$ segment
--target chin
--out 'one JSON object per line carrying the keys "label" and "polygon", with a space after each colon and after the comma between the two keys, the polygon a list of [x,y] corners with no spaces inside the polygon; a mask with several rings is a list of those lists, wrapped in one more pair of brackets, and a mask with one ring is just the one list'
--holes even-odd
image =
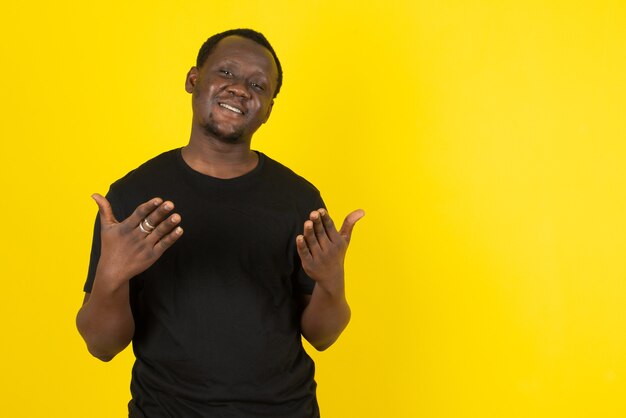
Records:
{"label": "chin", "polygon": [[206,135],[214,137],[222,142],[232,144],[239,143],[243,137],[243,129],[238,129],[228,132],[223,131],[213,124],[209,123],[202,126]]}

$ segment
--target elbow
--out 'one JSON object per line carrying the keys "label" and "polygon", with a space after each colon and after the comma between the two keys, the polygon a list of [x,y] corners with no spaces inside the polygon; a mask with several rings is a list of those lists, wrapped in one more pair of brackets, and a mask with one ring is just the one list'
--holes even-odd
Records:
{"label": "elbow", "polygon": [[94,357],[98,359],[103,362],[109,362],[117,355],[120,350],[112,351],[102,346],[98,343],[98,339],[94,339],[92,335],[79,327],[79,331],[87,347],[87,351]]}
{"label": "elbow", "polygon": [[104,348],[95,346],[86,341],[87,343],[87,349],[90,354],[94,357],[103,362],[109,362],[117,355],[119,351],[115,351],[113,352]]}
{"label": "elbow", "polygon": [[77,330],[85,342],[88,352],[94,357],[103,362],[109,362],[131,342],[134,328],[132,329],[129,328],[120,332],[118,330],[110,331],[110,327],[96,327],[90,322],[86,316],[81,314],[82,310],[78,315],[76,321]]}
{"label": "elbow", "polygon": [[313,345],[313,346],[318,352],[322,352],[329,348],[333,343],[332,341],[331,343],[319,344]]}
{"label": "elbow", "polygon": [[89,340],[85,339],[87,350],[92,356],[103,362],[110,362],[118,353],[122,351],[123,347],[119,348],[115,346],[106,345],[96,340]]}
{"label": "elbow", "polygon": [[115,356],[115,354],[106,353],[105,351],[97,348],[93,343],[93,338],[92,334],[89,330],[79,312],[76,321],[76,326],[79,333],[83,339],[86,344],[88,352],[94,357],[104,362],[108,362],[112,360]]}
{"label": "elbow", "polygon": [[88,349],[91,355],[99,360],[103,362],[110,362],[115,356],[115,354],[111,354],[98,352],[94,350]]}
{"label": "elbow", "polygon": [[119,353],[126,347],[124,346],[106,345],[101,342],[95,341],[89,341],[85,340],[87,347],[88,352],[94,357],[103,362],[110,362]]}
{"label": "elbow", "polygon": [[320,332],[320,330],[314,330],[318,332],[308,332],[303,334],[306,339],[311,345],[314,348],[319,352],[325,351],[335,343],[339,338],[347,326],[350,320],[350,311],[348,310],[347,314],[343,321],[339,324],[336,324],[336,328],[333,330],[328,330]]}
{"label": "elbow", "polygon": [[317,341],[309,341],[310,344],[319,352],[325,351],[326,350],[334,344],[338,339],[339,335],[337,335],[330,338],[322,339],[321,339]]}

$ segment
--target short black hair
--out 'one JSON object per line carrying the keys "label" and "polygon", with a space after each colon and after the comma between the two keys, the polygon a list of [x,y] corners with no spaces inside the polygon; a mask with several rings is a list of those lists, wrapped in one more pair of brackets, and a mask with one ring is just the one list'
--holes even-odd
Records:
{"label": "short black hair", "polygon": [[201,47],[198,54],[196,62],[196,65],[199,69],[204,63],[219,41],[229,36],[239,36],[249,39],[266,48],[272,55],[276,64],[278,72],[277,85],[273,97],[277,96],[282,85],[282,79],[283,77],[281,64],[272,46],[263,34],[251,29],[240,28],[238,29],[233,29],[222,32],[209,37]]}

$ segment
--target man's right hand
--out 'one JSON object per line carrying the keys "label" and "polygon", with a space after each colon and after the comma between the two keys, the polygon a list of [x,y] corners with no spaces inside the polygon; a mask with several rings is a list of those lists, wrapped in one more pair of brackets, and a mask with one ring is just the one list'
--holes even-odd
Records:
{"label": "man's right hand", "polygon": [[107,199],[99,194],[95,194],[91,196],[98,203],[101,228],[101,253],[97,269],[97,277],[106,281],[108,285],[116,288],[147,269],[159,259],[164,252],[179,239],[183,232],[182,228],[178,225],[181,220],[180,214],[170,214],[174,207],[173,203],[169,201],[164,202],[159,198],[154,198],[138,206],[128,218],[120,222],[115,218],[110,204]]}

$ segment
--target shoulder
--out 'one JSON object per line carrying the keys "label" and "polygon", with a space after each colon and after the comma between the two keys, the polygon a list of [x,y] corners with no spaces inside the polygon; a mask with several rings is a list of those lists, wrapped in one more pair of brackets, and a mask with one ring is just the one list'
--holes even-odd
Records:
{"label": "shoulder", "polygon": [[283,202],[289,202],[290,205],[296,208],[298,212],[307,214],[311,211],[325,206],[319,190],[309,181],[284,165],[264,155],[265,188],[271,198]]}
{"label": "shoulder", "polygon": [[111,186],[111,190],[121,190],[127,188],[140,187],[145,183],[154,183],[155,180],[165,179],[169,178],[177,166],[176,162],[179,149],[174,149],[165,152],[147,161],[129,172],[124,176],[116,181]]}
{"label": "shoulder", "polygon": [[265,171],[272,180],[282,187],[287,187],[307,193],[319,194],[319,190],[309,181],[296,173],[290,168],[263,154],[265,159],[264,163],[265,165]]}
{"label": "shoulder", "polygon": [[116,216],[125,217],[132,212],[136,206],[154,197],[162,195],[162,187],[171,187],[176,182],[177,164],[177,157],[178,149],[174,149],[163,153],[147,161],[129,172],[124,176],[111,184],[107,197],[112,205]]}

